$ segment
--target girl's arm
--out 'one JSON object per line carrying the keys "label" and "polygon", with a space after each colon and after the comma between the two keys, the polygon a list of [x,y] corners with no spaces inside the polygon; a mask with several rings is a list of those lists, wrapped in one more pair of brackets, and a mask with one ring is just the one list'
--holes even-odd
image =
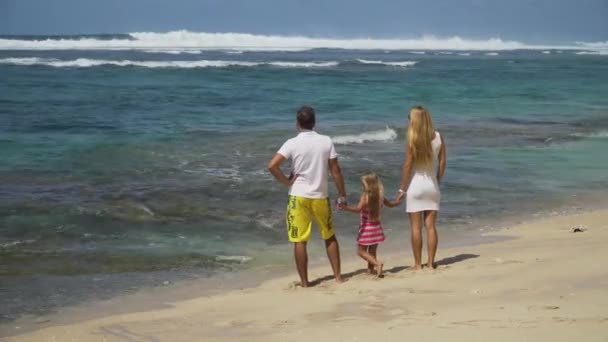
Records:
{"label": "girl's arm", "polygon": [[389,199],[384,198],[384,205],[388,207],[395,207],[400,205],[402,201],[402,199],[397,200],[397,199],[392,201],[388,200]]}
{"label": "girl's arm", "polygon": [[402,171],[402,175],[399,190],[395,200],[400,201],[404,197],[405,193],[409,187],[411,180],[411,173],[413,164],[413,160],[412,149],[408,143],[406,150],[407,150],[405,161],[403,165]]}
{"label": "girl's arm", "polygon": [[446,163],[446,151],[445,142],[442,135],[440,135],[441,143],[441,147],[440,149],[438,159],[439,157],[439,167],[437,171],[437,179],[438,183],[441,183],[441,181],[445,173]]}
{"label": "girl's arm", "polygon": [[343,205],[339,208],[350,212],[358,213],[363,209],[367,202],[367,196],[364,194],[362,194],[360,198],[360,200],[357,206],[351,207],[353,206]]}

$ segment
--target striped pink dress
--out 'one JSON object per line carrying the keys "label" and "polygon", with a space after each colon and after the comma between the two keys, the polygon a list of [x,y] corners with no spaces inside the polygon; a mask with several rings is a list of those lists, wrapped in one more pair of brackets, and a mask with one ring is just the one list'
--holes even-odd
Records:
{"label": "striped pink dress", "polygon": [[368,210],[363,209],[360,213],[360,223],[359,230],[357,238],[357,242],[359,245],[366,246],[374,245],[379,243],[385,241],[385,236],[380,221],[370,220]]}

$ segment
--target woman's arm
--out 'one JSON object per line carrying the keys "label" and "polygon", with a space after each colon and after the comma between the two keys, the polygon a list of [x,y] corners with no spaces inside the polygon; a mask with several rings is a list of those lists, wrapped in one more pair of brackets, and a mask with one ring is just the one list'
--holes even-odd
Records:
{"label": "woman's arm", "polygon": [[439,158],[439,167],[437,171],[437,180],[440,184],[445,173],[446,163],[446,151],[445,142],[442,135],[441,137],[440,135],[441,143],[441,147],[439,153],[438,160]]}
{"label": "woman's arm", "polygon": [[399,201],[404,197],[405,193],[409,187],[411,180],[411,174],[413,163],[412,149],[408,143],[406,150],[406,155],[402,170],[402,175],[399,188],[399,191],[396,197],[396,200]]}
{"label": "woman's arm", "polygon": [[360,200],[356,207],[354,207],[346,205],[339,206],[341,210],[345,210],[350,212],[359,213],[364,207],[367,203],[367,196],[364,194],[362,194],[360,198]]}

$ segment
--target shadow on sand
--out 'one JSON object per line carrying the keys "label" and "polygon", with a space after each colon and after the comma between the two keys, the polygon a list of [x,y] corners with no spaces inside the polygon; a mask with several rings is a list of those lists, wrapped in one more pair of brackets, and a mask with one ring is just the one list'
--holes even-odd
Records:
{"label": "shadow on sand", "polygon": [[[477,258],[481,255],[475,254],[470,254],[467,253],[463,254],[459,254],[451,257],[447,257],[440,260],[435,263],[436,267],[451,265],[453,264],[471,259]],[[334,279],[333,275],[330,275],[315,279],[309,282],[309,286],[313,287],[323,283]],[[368,269],[360,269],[355,271],[347,273],[342,274],[343,279],[346,281],[355,276],[368,273]],[[397,266],[390,269],[384,270],[384,273],[394,274],[411,268],[411,266]]]}

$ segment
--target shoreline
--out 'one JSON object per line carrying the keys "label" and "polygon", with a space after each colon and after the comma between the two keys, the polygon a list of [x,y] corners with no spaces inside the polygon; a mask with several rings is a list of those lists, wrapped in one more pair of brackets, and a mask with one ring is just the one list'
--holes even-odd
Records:
{"label": "shoreline", "polygon": [[[73,329],[85,335],[90,327],[106,326],[107,322],[124,321],[148,321],[150,317],[170,315],[171,319],[184,319],[190,315],[205,315],[203,308],[212,303],[230,302],[235,297],[248,297],[249,301],[257,302],[261,300],[260,305],[270,305],[267,301],[273,302],[272,297],[267,299],[269,292],[275,292],[276,296],[295,295],[302,305],[306,304],[306,294],[310,292],[311,299],[330,296],[336,292],[351,296],[353,292],[374,293],[378,297],[376,286],[392,291],[397,291],[398,296],[411,297],[416,294],[425,295],[416,286],[404,288],[401,286],[394,288],[396,278],[414,278],[419,274],[424,276],[420,279],[436,276],[449,278],[451,269],[460,269],[453,272],[462,271],[480,262],[499,267],[519,267],[527,262],[513,255],[487,259],[486,254],[511,245],[527,245],[540,242],[541,234],[562,234],[558,240],[569,239],[580,237],[586,239],[592,235],[600,235],[596,243],[608,241],[608,225],[600,222],[608,217],[608,209],[587,211],[573,215],[542,218],[520,225],[486,233],[490,236],[497,237],[507,236],[508,240],[496,241],[474,246],[462,246],[439,249],[437,261],[440,267],[434,271],[411,272],[407,270],[408,265],[402,265],[404,252],[398,253],[383,254],[388,276],[378,281],[371,279],[360,273],[362,262],[353,258],[346,258],[343,263],[343,273],[350,279],[346,284],[338,285],[326,280],[331,273],[326,265],[313,265],[310,270],[311,280],[316,279],[321,283],[311,289],[293,289],[288,286],[296,277],[293,270],[286,270],[283,274],[270,271],[275,277],[258,283],[247,284],[243,287],[230,289],[219,289],[214,293],[200,294],[144,308],[131,308],[120,313],[111,313],[106,316],[88,318],[82,318],[77,322],[66,322],[50,321],[47,326],[34,327],[29,331],[8,331],[2,334],[15,341],[29,341],[52,336],[71,336]],[[589,230],[581,234],[569,234],[568,229],[580,221],[584,221]],[[482,289],[470,289],[464,296],[482,296],[486,290]],[[227,325],[239,331],[248,331],[247,325],[231,323]],[[445,290],[433,289],[439,284],[431,284],[428,294],[435,293],[440,294]],[[218,340],[229,340],[238,336],[212,336]],[[234,315],[241,316],[246,314],[233,305]],[[606,272],[600,272],[600,283],[607,282]],[[608,325],[608,309],[600,320]],[[116,336],[103,335],[110,340],[122,340]],[[210,332],[218,333],[216,328],[208,327]],[[347,300],[348,312],[354,310]],[[594,301],[602,302],[601,298],[592,297]],[[446,310],[453,311],[455,307],[447,307]],[[284,323],[277,326],[289,325],[294,323]],[[546,250],[548,246],[537,246]],[[515,278],[512,273],[507,275],[511,278]],[[277,338],[270,333],[267,337]],[[249,307],[246,300],[244,308]],[[311,308],[310,315],[316,311]],[[87,340],[93,335],[86,335]],[[155,296],[153,288],[151,295]],[[351,301],[357,299],[349,297]],[[440,317],[439,312],[434,313]],[[395,307],[392,312],[397,312]],[[138,296],[135,294],[126,296]],[[213,316],[205,318],[213,319]]]}

